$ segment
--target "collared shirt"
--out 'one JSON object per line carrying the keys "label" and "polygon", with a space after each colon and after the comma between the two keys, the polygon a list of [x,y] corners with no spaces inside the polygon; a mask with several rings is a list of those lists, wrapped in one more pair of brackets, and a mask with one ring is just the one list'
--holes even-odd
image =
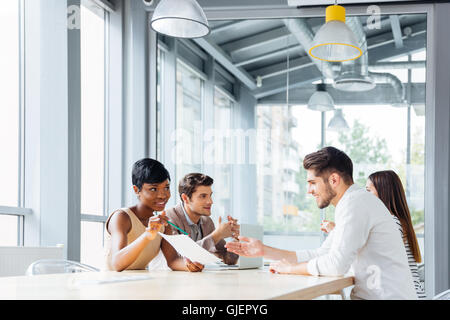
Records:
{"label": "collared shirt", "polygon": [[336,226],[319,249],[297,251],[298,262],[308,262],[307,267],[309,273],[318,276],[341,276],[345,274],[352,268],[355,276],[355,285],[352,291],[351,299],[417,299],[412,276],[409,269],[407,256],[400,233],[391,215],[380,199],[356,185],[352,185],[343,195],[336,207],[335,214]]}
{"label": "collared shirt", "polygon": [[194,241],[198,241],[202,239],[203,238],[201,228],[201,221],[200,219],[198,224],[196,224],[191,220],[184,207],[184,203],[181,203],[181,207],[188,223],[191,228],[192,232],[190,233],[191,237]]}

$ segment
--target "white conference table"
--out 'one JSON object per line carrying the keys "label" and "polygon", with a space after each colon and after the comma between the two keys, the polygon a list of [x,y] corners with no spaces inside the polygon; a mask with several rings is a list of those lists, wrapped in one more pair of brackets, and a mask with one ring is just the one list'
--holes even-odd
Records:
{"label": "white conference table", "polygon": [[[264,269],[252,270],[205,270],[201,273],[195,273],[164,271],[134,271],[118,273],[114,272],[82,273],[47,275],[12,277],[0,278],[0,300],[269,300],[273,299],[288,300],[300,299],[304,300],[335,293],[354,284],[354,278],[350,276],[340,277],[321,277],[273,274]],[[123,282],[109,282],[120,280]]]}

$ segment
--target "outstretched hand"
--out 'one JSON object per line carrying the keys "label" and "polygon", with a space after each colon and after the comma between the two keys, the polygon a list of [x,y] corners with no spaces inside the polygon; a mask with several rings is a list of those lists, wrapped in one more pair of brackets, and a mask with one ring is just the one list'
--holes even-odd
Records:
{"label": "outstretched hand", "polygon": [[228,242],[224,247],[230,252],[237,254],[241,256],[250,257],[260,257],[264,255],[264,247],[263,243],[259,240],[251,238],[240,236],[238,239],[242,242]]}

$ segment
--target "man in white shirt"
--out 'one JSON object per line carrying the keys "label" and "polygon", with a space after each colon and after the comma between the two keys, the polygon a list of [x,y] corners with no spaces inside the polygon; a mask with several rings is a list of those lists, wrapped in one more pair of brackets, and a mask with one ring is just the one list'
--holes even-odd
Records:
{"label": "man in white shirt", "polygon": [[344,152],[329,146],[305,157],[304,167],[307,171],[308,192],[314,196],[319,208],[325,208],[331,204],[336,207],[335,214],[336,226],[321,247],[315,250],[288,251],[270,247],[255,239],[240,237],[241,242],[231,242],[226,245],[227,250],[240,255],[253,257],[262,256],[275,262],[271,264],[270,271],[275,273],[323,276],[343,276],[353,267],[355,283],[351,296],[352,299],[417,299],[404,245],[397,227],[388,210],[376,196],[353,184],[353,163]]}

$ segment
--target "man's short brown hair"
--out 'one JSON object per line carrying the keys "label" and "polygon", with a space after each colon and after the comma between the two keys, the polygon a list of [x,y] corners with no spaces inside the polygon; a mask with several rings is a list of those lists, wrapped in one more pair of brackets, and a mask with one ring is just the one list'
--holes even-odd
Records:
{"label": "man's short brown hair", "polygon": [[326,147],[314,153],[307,155],[304,160],[303,165],[306,170],[315,170],[315,175],[320,177],[325,180],[333,173],[338,173],[343,179],[346,184],[353,184],[353,165],[351,159],[343,152],[333,147]]}
{"label": "man's short brown hair", "polygon": [[206,175],[198,173],[192,173],[187,175],[179,182],[178,192],[179,190],[179,195],[185,194],[190,199],[195,192],[198,186],[211,186],[214,182],[214,180],[210,177]]}

